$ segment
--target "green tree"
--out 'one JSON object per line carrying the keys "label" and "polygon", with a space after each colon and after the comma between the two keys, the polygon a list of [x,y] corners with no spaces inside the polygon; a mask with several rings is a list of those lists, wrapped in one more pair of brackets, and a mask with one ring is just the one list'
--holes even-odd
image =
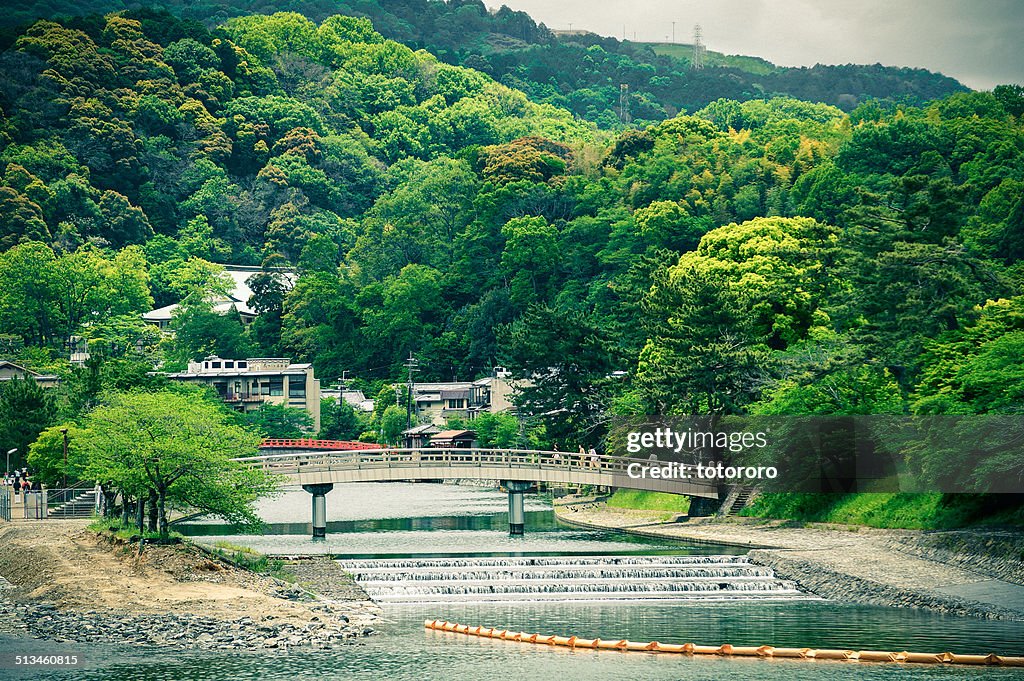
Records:
{"label": "green tree", "polygon": [[325,397],[321,402],[321,422],[322,426],[318,437],[322,439],[341,440],[356,440],[362,432],[366,430],[366,423],[355,411],[353,407],[343,400],[339,401]]}
{"label": "green tree", "polygon": [[244,421],[264,437],[291,439],[309,437],[313,424],[313,419],[306,410],[278,404],[264,403],[258,409],[244,413]]}
{"label": "green tree", "polygon": [[[66,479],[69,484],[82,480],[86,464],[84,445],[89,436],[89,432],[70,424],[47,427],[30,446],[28,452],[28,463],[34,479],[50,487],[60,487]],[[64,429],[67,429],[67,466],[64,457]]]}
{"label": "green tree", "polygon": [[19,468],[25,465],[29,452],[29,445],[35,441],[41,432],[53,422],[56,416],[56,409],[51,395],[32,378],[16,379],[0,382],[0,431],[3,435],[1,447],[6,451],[15,447],[18,451],[11,456],[11,464],[13,468]]}
{"label": "green tree", "polygon": [[116,488],[135,498],[147,498],[151,489],[156,494],[160,535],[168,537],[168,505],[205,511],[238,525],[254,527],[261,523],[253,508],[255,500],[274,491],[276,482],[261,469],[244,466],[232,459],[256,454],[260,437],[231,424],[231,415],[219,405],[206,400],[198,394],[162,391],[151,393],[111,393],[103,404],[86,415],[82,424],[90,433],[83,446],[87,462],[83,475]]}
{"label": "green tree", "polygon": [[406,429],[407,417],[406,410],[396,405],[390,405],[383,412],[380,421],[379,431],[381,439],[386,443],[390,445],[394,445],[400,443],[402,431]]}

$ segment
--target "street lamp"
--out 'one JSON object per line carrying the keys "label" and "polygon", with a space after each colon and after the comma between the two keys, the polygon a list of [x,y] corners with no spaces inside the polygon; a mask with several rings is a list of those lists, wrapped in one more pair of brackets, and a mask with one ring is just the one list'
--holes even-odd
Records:
{"label": "street lamp", "polygon": [[68,428],[61,428],[60,431],[63,436],[63,458],[64,462],[63,469],[63,488],[67,490],[67,470],[68,448]]}
{"label": "street lamp", "polygon": [[5,475],[10,474],[10,456],[17,451],[17,448],[12,448],[6,452],[6,456]]}

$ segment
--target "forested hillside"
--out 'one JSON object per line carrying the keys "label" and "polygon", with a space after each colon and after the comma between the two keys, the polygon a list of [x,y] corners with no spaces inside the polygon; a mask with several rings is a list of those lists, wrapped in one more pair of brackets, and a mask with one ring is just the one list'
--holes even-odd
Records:
{"label": "forested hillside", "polygon": [[[238,17],[213,30],[190,21],[147,22],[116,15],[33,24],[0,55],[0,354],[68,377],[63,397],[35,413],[41,427],[69,417],[105,385],[132,386],[158,361],[170,368],[206,354],[281,356],[312,362],[325,383],[345,373],[365,380],[399,378],[410,351],[421,361],[421,379],[474,378],[499,363],[537,382],[522,398],[522,413],[548,443],[599,445],[610,413],[1020,413],[1024,407],[1024,124],[1024,90],[1008,85],[989,93],[958,93],[922,107],[863,104],[850,112],[794,99],[718,100],[697,112],[612,136],[558,108],[540,104],[482,74],[385,39],[364,19],[335,16],[316,24],[297,14]],[[211,262],[266,265],[251,303],[263,314],[251,327],[212,313],[207,299],[224,284]],[[183,302],[172,339],[146,330],[138,313],[176,300]],[[95,360],[85,370],[68,369],[69,336],[92,337]],[[288,291],[272,266],[296,267],[299,281]],[[5,410],[0,419],[25,419],[26,411]]]}
{"label": "forested hillside", "polygon": [[[502,7],[492,14],[480,0],[347,0],[341,3],[312,0],[273,0],[256,3],[239,0],[224,0],[140,2],[136,0],[87,0],[74,6],[60,5],[56,13],[52,3],[23,4],[0,19],[0,26],[7,26],[8,41],[34,20],[64,14],[88,15],[130,10],[126,16],[140,20],[146,30],[159,33],[166,18],[149,8],[158,7],[211,29],[231,18],[258,12],[293,11],[319,22],[334,14],[369,18],[380,35],[417,49],[427,50],[446,63],[474,68],[509,86],[525,92],[534,102],[554,104],[608,129],[621,129],[626,121],[656,122],[685,111],[693,112],[720,98],[743,100],[782,96],[836,105],[848,111],[867,99],[915,105],[967,89],[953,79],[921,69],[885,67],[880,65],[817,65],[811,68],[779,68],[761,59],[730,57],[709,51],[704,70],[691,70],[690,50],[681,45],[640,43],[586,33],[557,35],[525,13]],[[626,112],[620,105],[621,86],[628,87]]]}

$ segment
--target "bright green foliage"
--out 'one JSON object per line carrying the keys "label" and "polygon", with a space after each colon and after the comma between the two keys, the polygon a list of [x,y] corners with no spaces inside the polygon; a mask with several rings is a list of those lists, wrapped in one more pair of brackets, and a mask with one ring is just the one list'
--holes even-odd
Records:
{"label": "bright green foliage", "polygon": [[318,435],[320,439],[343,440],[356,440],[362,432],[366,430],[366,424],[361,416],[357,414],[352,406],[343,400],[339,402],[329,398],[324,398],[321,402],[321,429]]}
{"label": "bright green foliage", "polygon": [[405,409],[394,404],[387,407],[383,412],[380,419],[379,430],[380,437],[383,442],[392,445],[400,444],[402,430],[405,430],[407,422],[407,415]]}
{"label": "bright green foliage", "polygon": [[138,314],[151,306],[145,257],[137,247],[126,248],[112,258],[102,251],[85,245],[72,253],[57,255],[41,242],[30,242],[0,254],[0,325],[33,343],[42,344],[73,335],[87,325],[103,320],[112,315]]}
{"label": "bright green foliage", "polygon": [[520,423],[514,415],[506,413],[482,413],[471,422],[470,427],[476,432],[478,441],[481,447],[488,448],[507,448],[516,447],[520,440]]}
{"label": "bright green foliage", "polygon": [[[66,480],[71,484],[83,479],[83,474],[87,463],[84,445],[90,435],[87,431],[70,424],[49,427],[42,431],[29,448],[27,463],[33,473],[33,478],[50,487],[61,487]],[[65,466],[64,452],[65,428],[67,432],[67,465]]]}
{"label": "bright green foliage", "polygon": [[84,476],[136,498],[145,498],[151,489],[158,495],[159,527],[162,536],[168,536],[167,505],[204,510],[239,525],[258,526],[260,522],[252,507],[253,501],[275,490],[275,482],[261,470],[247,467],[231,460],[236,457],[255,455],[260,439],[258,434],[248,432],[230,423],[231,416],[218,405],[196,394],[169,392],[148,393],[112,393],[85,417],[82,425],[90,432],[82,447],[85,455]]}
{"label": "bright green foliage", "polygon": [[1019,297],[990,301],[980,309],[980,316],[975,323],[957,331],[947,333],[927,344],[924,369],[913,406],[915,411],[922,414],[1001,413],[1017,414],[1024,410],[1024,353],[1024,298]]}
{"label": "bright green foliage", "polygon": [[264,403],[257,409],[244,414],[244,422],[260,433],[263,437],[292,439],[296,438],[309,437],[313,424],[312,418],[306,410],[273,403]]}

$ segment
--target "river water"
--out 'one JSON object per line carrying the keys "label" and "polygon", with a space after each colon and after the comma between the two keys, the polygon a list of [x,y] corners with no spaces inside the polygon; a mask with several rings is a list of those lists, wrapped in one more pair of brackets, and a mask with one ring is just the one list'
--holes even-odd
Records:
{"label": "river water", "polygon": [[[338,486],[328,497],[329,540],[315,543],[309,537],[309,495],[297,490],[265,503],[260,512],[272,526],[262,537],[235,535],[213,523],[196,523],[187,530],[201,541],[226,541],[274,554],[331,553],[385,604],[378,634],[340,651],[240,652],[144,650],[115,645],[82,647],[13,640],[0,634],[0,648],[85,652],[84,668],[36,675],[0,669],[0,678],[221,680],[297,678],[427,680],[529,679],[533,681],[568,681],[573,679],[688,680],[727,678],[789,680],[894,679],[957,679],[970,674],[998,680],[1023,678],[1022,670],[957,668],[685,656],[551,648],[423,630],[423,619],[438,619],[539,633],[662,642],[892,650],[978,652],[1024,655],[1024,625],[900,609],[843,605],[804,597],[744,559],[742,549],[671,542],[558,526],[547,504],[531,498],[525,539],[507,538],[505,495],[483,488],[420,484],[365,484]],[[650,584],[638,593],[629,583]]]}

